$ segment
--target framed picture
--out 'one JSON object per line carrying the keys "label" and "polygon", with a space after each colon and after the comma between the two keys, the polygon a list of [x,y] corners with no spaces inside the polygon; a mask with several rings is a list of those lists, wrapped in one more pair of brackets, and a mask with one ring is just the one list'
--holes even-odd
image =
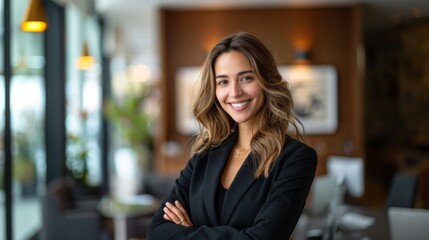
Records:
{"label": "framed picture", "polygon": [[293,100],[294,100],[294,112],[303,125],[304,129],[307,134],[332,134],[337,130],[338,124],[337,82],[337,76],[336,69],[330,65],[299,65],[295,66],[279,66],[279,71],[287,82],[289,82]]}
{"label": "framed picture", "polygon": [[192,113],[193,102],[196,96],[197,91],[199,87],[199,83],[198,79],[201,73],[202,67],[198,66],[192,66],[190,67],[183,67],[177,70],[175,76],[176,80],[175,93],[176,129],[180,134],[187,135],[192,135],[198,131],[198,127],[197,122]]}

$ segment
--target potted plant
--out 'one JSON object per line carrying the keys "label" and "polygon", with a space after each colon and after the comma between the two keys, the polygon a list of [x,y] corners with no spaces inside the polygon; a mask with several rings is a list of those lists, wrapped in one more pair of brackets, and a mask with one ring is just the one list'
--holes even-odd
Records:
{"label": "potted plant", "polygon": [[106,101],[104,105],[104,113],[107,119],[114,127],[119,136],[122,143],[119,147],[123,149],[128,149],[134,152],[138,162],[139,170],[143,176],[148,170],[151,153],[152,137],[151,131],[152,117],[146,110],[146,101],[150,93],[150,86],[143,84],[138,85],[132,85],[133,88],[121,96],[115,98],[113,97]]}
{"label": "potted plant", "polygon": [[13,162],[13,176],[20,185],[21,189],[21,193],[23,196],[30,195],[34,195],[36,183],[36,169],[35,165],[34,160],[31,153],[32,151],[30,142],[29,135],[24,132],[17,132],[14,136],[14,144],[15,156]]}

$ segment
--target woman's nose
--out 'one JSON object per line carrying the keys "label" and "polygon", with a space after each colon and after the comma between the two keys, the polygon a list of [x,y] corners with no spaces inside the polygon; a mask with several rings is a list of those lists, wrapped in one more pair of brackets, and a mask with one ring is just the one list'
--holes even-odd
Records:
{"label": "woman's nose", "polygon": [[231,86],[231,96],[236,97],[234,96],[239,96],[242,92],[241,87],[239,83],[233,83]]}

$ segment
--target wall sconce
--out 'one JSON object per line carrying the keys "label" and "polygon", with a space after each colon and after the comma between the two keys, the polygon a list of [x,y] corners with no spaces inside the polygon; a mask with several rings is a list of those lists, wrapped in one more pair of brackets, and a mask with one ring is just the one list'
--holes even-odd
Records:
{"label": "wall sconce", "polygon": [[310,62],[311,54],[309,50],[301,50],[295,49],[294,52],[294,62],[297,63],[308,63]]}
{"label": "wall sconce", "polygon": [[77,59],[76,66],[78,69],[83,70],[87,70],[91,68],[94,64],[95,63],[95,59],[94,57],[90,55],[87,41],[84,41],[83,46],[82,52],[81,56]]}
{"label": "wall sconce", "polygon": [[25,13],[24,18],[21,24],[21,30],[25,32],[43,32],[46,30],[47,26],[47,20],[45,11],[43,6],[41,0],[30,0],[30,1]]}

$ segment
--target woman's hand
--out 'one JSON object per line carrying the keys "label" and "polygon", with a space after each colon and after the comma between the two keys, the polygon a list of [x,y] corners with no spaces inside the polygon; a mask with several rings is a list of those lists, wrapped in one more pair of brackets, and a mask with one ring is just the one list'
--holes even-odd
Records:
{"label": "woman's hand", "polygon": [[172,222],[188,227],[192,227],[193,225],[186,211],[179,201],[175,201],[174,205],[168,202],[166,204],[164,208],[163,207],[164,213],[164,218]]}

